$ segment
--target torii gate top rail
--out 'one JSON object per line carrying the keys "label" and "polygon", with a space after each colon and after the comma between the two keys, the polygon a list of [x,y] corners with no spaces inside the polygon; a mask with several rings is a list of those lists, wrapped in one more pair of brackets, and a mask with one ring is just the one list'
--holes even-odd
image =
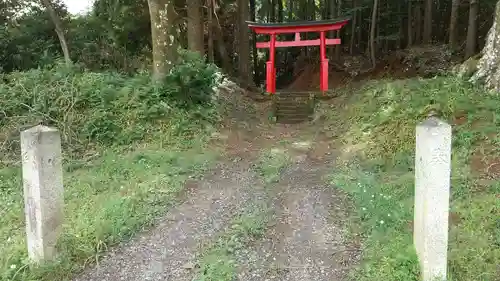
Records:
{"label": "torii gate top rail", "polygon": [[[310,46],[320,46],[321,65],[320,72],[320,88],[322,92],[328,91],[328,60],[326,57],[326,45],[337,45],[341,43],[339,38],[331,39],[326,38],[325,32],[330,31],[339,30],[348,23],[349,18],[314,21],[304,21],[284,23],[258,23],[247,21],[248,26],[257,34],[269,34],[271,38],[269,42],[256,42],[256,48],[270,48],[270,53],[269,60],[266,64],[266,86],[267,92],[274,94],[276,91],[275,78],[276,74],[275,63],[275,48],[279,47]],[[312,40],[301,40],[300,35],[301,32],[320,32],[320,39]],[[291,41],[276,41],[276,34],[295,33],[295,40]]]}

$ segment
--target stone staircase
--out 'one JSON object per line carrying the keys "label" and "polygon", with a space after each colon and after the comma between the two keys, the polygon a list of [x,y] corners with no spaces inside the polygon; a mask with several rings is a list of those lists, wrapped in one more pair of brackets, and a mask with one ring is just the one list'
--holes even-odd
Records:
{"label": "stone staircase", "polygon": [[273,97],[273,114],[276,119],[276,122],[281,123],[290,124],[294,124],[312,120],[313,116],[317,93],[313,92],[278,92]]}

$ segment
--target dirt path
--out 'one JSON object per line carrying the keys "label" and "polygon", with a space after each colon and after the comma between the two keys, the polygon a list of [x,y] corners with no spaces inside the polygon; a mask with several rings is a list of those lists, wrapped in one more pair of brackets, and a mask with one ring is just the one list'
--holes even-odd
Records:
{"label": "dirt path", "polygon": [[267,230],[265,237],[244,255],[240,256],[241,270],[239,274],[239,280],[325,281],[330,280],[347,280],[348,271],[358,260],[358,249],[345,239],[346,199],[343,194],[337,192],[329,186],[325,177],[331,172],[331,163],[315,161],[302,155],[296,155],[297,161],[282,174],[280,182],[270,187],[274,196],[272,205],[275,212],[273,217],[274,225]]}
{"label": "dirt path", "polygon": [[[185,201],[168,212],[154,229],[112,251],[97,267],[89,269],[73,281],[108,281],[115,280],[136,281],[151,280],[192,281],[199,273],[195,267],[206,245],[223,236],[231,221],[241,210],[263,203],[271,208],[271,214],[263,237],[235,253],[237,280],[248,281],[254,280],[319,281],[347,280],[347,272],[357,259],[357,249],[345,239],[346,199],[340,191],[330,187],[325,177],[333,171],[334,162],[329,147],[315,142],[314,129],[302,130],[308,124],[291,126],[259,123],[252,119],[249,126],[237,119],[239,129],[227,130],[225,139],[226,159],[213,170],[213,174],[209,175],[198,184],[190,188]],[[255,173],[259,153],[279,146],[290,152],[293,161],[280,176],[277,183],[264,185],[261,177]],[[290,144],[308,138],[305,134],[310,134],[308,146],[296,149]]]}
{"label": "dirt path", "polygon": [[259,183],[255,174],[251,169],[250,162],[243,162],[237,163],[229,163],[221,164],[213,170],[214,174],[207,177],[198,185],[191,187],[186,201],[172,210],[160,221],[156,228],[121,246],[109,253],[97,267],[90,269],[74,280],[79,281],[112,281],[121,280],[125,281],[164,280],[173,280],[180,281],[192,279],[194,272],[190,267],[194,264],[199,245],[211,240],[226,226],[233,215],[247,204],[252,201],[253,191]]}

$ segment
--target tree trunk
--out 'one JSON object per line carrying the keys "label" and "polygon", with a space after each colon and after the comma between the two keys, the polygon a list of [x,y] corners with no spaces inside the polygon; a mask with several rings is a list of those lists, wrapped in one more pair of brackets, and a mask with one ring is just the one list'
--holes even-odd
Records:
{"label": "tree trunk", "polygon": [[201,0],[186,0],[187,8],[187,31],[188,45],[188,49],[192,51],[197,52],[203,57],[205,53],[204,48],[204,40],[203,23],[203,19],[201,11]]}
{"label": "tree trunk", "polygon": [[[338,61],[340,60],[341,50],[341,45],[336,45],[335,48],[335,60]],[[342,5],[342,0],[336,0],[338,1],[337,6],[336,13],[336,17],[340,17],[341,13]],[[341,32],[339,29],[336,33],[337,38],[340,38],[341,36]]]}
{"label": "tree trunk", "polygon": [[399,31],[399,35],[396,42],[396,50],[398,50],[403,47],[402,46],[401,44],[403,37],[404,39],[404,22],[402,14],[402,4],[403,4],[402,2],[398,2],[398,13]]}
{"label": "tree trunk", "polygon": [[278,22],[283,22],[284,20],[284,13],[283,0],[278,0],[278,7],[277,5],[278,11]]}
{"label": "tree trunk", "polygon": [[357,43],[357,47],[358,51],[360,51],[362,47],[363,29],[363,18],[364,10],[360,10],[359,12],[358,10],[358,16],[359,22],[358,24],[359,28],[357,34],[357,40],[356,38]]}
{"label": "tree trunk", "polygon": [[[337,13],[337,0],[330,0],[329,11],[332,18],[335,18]],[[336,50],[335,48],[331,48],[330,51],[330,55],[332,58],[336,58]],[[331,31],[329,36],[331,37],[329,38],[333,38],[336,36],[336,32],[335,31]]]}
{"label": "tree trunk", "polygon": [[420,0],[416,1],[414,9],[415,13],[415,33],[414,42],[415,44],[419,44],[421,42],[422,36],[421,28],[422,26],[422,10],[421,12],[422,6]]}
{"label": "tree trunk", "polygon": [[315,0],[310,0],[309,3],[310,10],[309,14],[310,18],[311,21],[315,21],[316,19],[316,4]]}
{"label": "tree trunk", "polygon": [[374,0],[373,4],[373,8],[371,21],[370,36],[370,55],[372,63],[372,67],[376,67],[375,45],[375,41],[376,29],[377,21],[376,23],[377,18],[378,4],[379,0]]}
{"label": "tree trunk", "polygon": [[408,17],[407,21],[408,27],[408,33],[407,48],[411,47],[413,44],[413,39],[414,33],[412,28],[413,22],[413,18],[412,1],[410,0],[408,2]]}
{"label": "tree trunk", "polygon": [[221,27],[218,21],[214,21],[214,27],[213,25],[214,34],[214,38],[215,38],[217,42],[216,47],[222,61],[222,68],[229,74],[233,74],[233,68],[232,64],[231,59],[227,50],[223,36],[223,32]]}
{"label": "tree trunk", "polygon": [[177,38],[177,33],[174,26],[175,13],[174,2],[173,0],[148,0],[151,23],[151,28],[153,52],[153,78],[157,81],[163,79],[170,71],[177,59],[177,49],[178,45]]}
{"label": "tree trunk", "polygon": [[276,0],[271,0],[269,1],[270,7],[270,16],[271,22],[276,22]]}
{"label": "tree trunk", "polygon": [[45,7],[55,27],[55,30],[59,40],[66,64],[69,65],[71,64],[71,59],[67,42],[65,38],[64,32],[61,21],[59,17],[53,8],[50,0],[42,0],[43,4]]}
{"label": "tree trunk", "polygon": [[213,27],[213,14],[214,16],[213,0],[207,0],[207,15],[208,19],[207,19],[208,39],[208,55],[207,55],[209,63],[214,63],[214,48]]}
{"label": "tree trunk", "polygon": [[461,0],[452,0],[452,5],[450,17],[449,34],[449,43],[452,48],[456,47],[457,41],[457,34],[458,30],[457,29],[459,12],[459,8]]}
{"label": "tree trunk", "polygon": [[423,39],[423,43],[428,45],[431,41],[432,35],[432,24],[433,4],[433,0],[426,0],[426,3],[424,15],[424,22]]}
{"label": "tree trunk", "polygon": [[500,55],[499,51],[500,41],[500,0],[496,5],[495,15],[494,13],[495,18],[493,24],[488,33],[486,41],[485,46],[482,51],[482,56],[478,63],[477,67],[477,71],[472,78],[475,81],[479,81],[484,83],[487,88],[495,91],[496,92],[500,91]]}
{"label": "tree trunk", "polygon": [[477,25],[478,5],[478,1],[476,0],[470,0],[469,21],[467,33],[467,37],[465,55],[465,59],[467,59],[475,54],[476,50],[477,36]]}
{"label": "tree trunk", "polygon": [[354,8],[353,14],[351,30],[351,34],[349,47],[349,51],[350,55],[353,55],[354,44],[355,40],[355,36],[357,28],[357,17],[358,13],[356,9],[357,7],[357,0],[354,0],[352,4],[353,4],[353,10]]}
{"label": "tree trunk", "polygon": [[[252,49],[253,67],[254,83],[259,83],[259,79],[258,70],[259,67],[258,62],[258,54],[256,46],[257,41],[257,37],[255,32],[252,32]],[[251,21],[255,22],[256,20],[256,0],[250,0],[250,13]]]}
{"label": "tree trunk", "polygon": [[249,2],[246,0],[238,0],[238,8],[239,30],[239,56],[238,63],[239,75],[241,80],[244,84],[244,86],[248,86],[250,83],[250,73],[249,69],[250,61],[250,47],[248,27],[246,21],[248,20],[249,10]]}

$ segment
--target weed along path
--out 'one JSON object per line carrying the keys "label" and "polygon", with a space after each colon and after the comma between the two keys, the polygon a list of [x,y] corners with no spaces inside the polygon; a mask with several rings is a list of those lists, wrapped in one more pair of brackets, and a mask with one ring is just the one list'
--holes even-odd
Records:
{"label": "weed along path", "polygon": [[200,182],[192,185],[184,203],[173,209],[163,218],[159,222],[155,228],[133,240],[110,252],[97,267],[92,268],[74,280],[77,281],[106,280],[191,280],[193,274],[194,264],[199,245],[211,240],[226,226],[233,216],[248,203],[252,201],[250,197],[255,195],[251,192],[258,183],[257,178],[250,168],[249,163],[242,162],[235,165],[221,164]]}
{"label": "weed along path", "polygon": [[[286,164],[273,184],[268,185],[273,210],[269,225],[262,238],[238,258],[241,265],[238,280],[333,280],[347,280],[348,271],[358,258],[357,249],[347,241],[345,235],[346,201],[344,195],[336,193],[327,183],[325,176],[330,172],[331,163],[320,161],[315,161],[303,153],[294,151],[289,159],[290,162]],[[288,153],[286,150],[280,153]]]}
{"label": "weed along path", "polygon": [[199,281],[206,280],[221,281],[244,280],[306,280],[310,281],[347,280],[348,269],[358,260],[357,250],[346,239],[345,231],[346,209],[346,199],[340,191],[329,186],[327,176],[332,172],[334,155],[326,149],[318,150],[314,138],[302,130],[307,124],[290,126],[268,124],[261,119],[262,123],[254,122],[244,129],[235,129],[224,136],[226,151],[225,158],[201,180],[191,185],[183,203],[170,210],[153,229],[111,251],[99,264],[78,276],[74,281],[109,280],[146,280]]}

